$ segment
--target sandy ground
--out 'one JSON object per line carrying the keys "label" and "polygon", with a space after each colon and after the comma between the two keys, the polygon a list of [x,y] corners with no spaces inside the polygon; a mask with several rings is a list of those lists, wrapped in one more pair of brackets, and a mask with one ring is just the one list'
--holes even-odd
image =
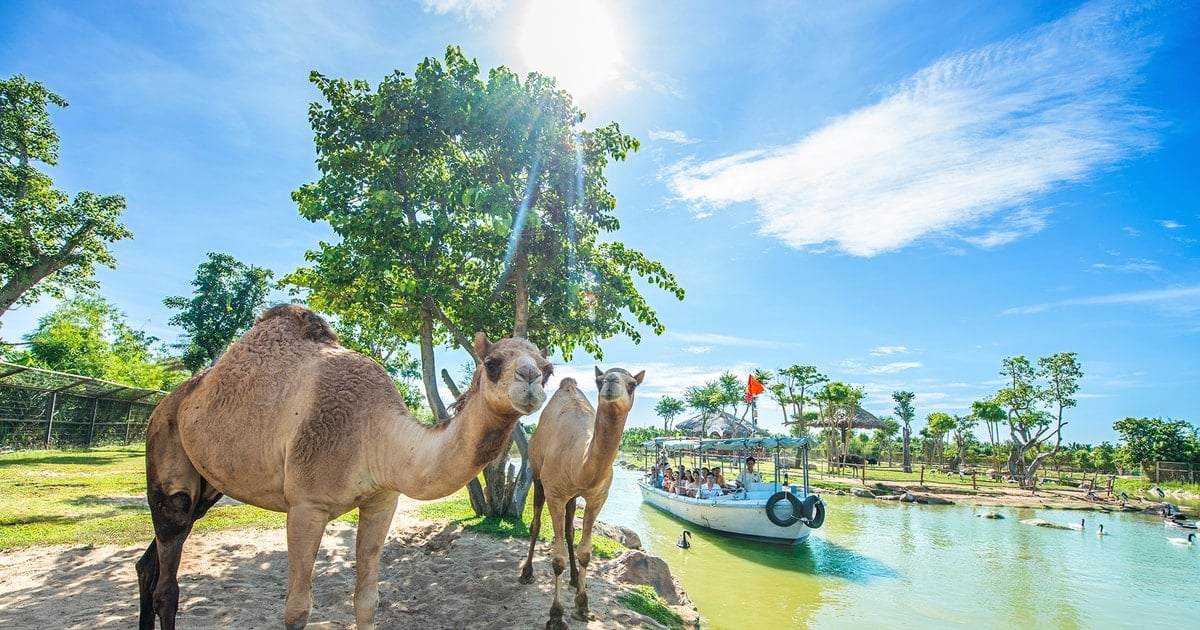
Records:
{"label": "sandy ground", "polygon": [[[451,629],[484,627],[505,628],[543,628],[552,598],[552,577],[547,545],[540,545],[535,557],[535,585],[521,585],[516,580],[528,543],[474,534],[445,523],[418,520],[411,512],[416,502],[402,500],[381,559],[380,602],[375,622],[381,630],[396,628]],[[134,564],[145,547],[107,545],[91,547],[51,546],[6,551],[0,558],[0,628],[67,628],[95,629],[136,627],[138,611],[138,594]],[[194,534],[186,543],[180,575],[181,594],[178,621],[180,628],[236,628],[243,630],[281,627],[287,563],[284,530],[254,530]],[[314,571],[314,608],[308,627],[323,630],[353,628],[354,528],[332,523],[327,529]],[[616,583],[607,573],[611,562],[596,561],[587,585],[593,620],[586,624],[567,617],[570,628],[653,628],[659,625],[620,606],[615,597],[629,586]],[[574,592],[563,581],[564,604],[570,612]],[[676,609],[687,618],[696,619],[695,607],[688,605]]]}

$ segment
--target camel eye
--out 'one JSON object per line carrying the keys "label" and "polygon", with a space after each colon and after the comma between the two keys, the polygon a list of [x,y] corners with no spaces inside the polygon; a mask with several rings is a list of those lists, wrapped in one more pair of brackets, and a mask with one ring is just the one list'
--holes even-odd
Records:
{"label": "camel eye", "polygon": [[500,360],[490,359],[485,361],[484,366],[485,367],[488,379],[492,382],[496,382],[500,379],[501,365]]}
{"label": "camel eye", "polygon": [[627,385],[627,387],[628,393],[633,394],[635,389],[636,389],[637,385],[636,381],[630,381]]}

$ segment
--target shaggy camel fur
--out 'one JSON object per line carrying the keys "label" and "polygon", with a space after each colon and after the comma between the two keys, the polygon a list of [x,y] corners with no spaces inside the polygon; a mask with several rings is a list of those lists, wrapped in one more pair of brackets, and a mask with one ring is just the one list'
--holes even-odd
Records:
{"label": "shaggy camel fur", "polygon": [[[586,571],[591,559],[593,526],[607,498],[613,475],[612,469],[627,417],[633,405],[635,389],[643,382],[644,370],[634,376],[624,369],[613,368],[603,373],[596,367],[599,404],[595,412],[572,378],[565,378],[542,412],[529,446],[534,483],[534,501],[528,557],[522,567],[519,582],[532,583],[532,557],[540,530],[543,505],[547,505],[554,533],[552,548],[552,565],[554,573],[554,595],[546,630],[559,630],[567,627],[563,619],[564,610],[559,599],[560,577],[566,566],[570,567],[571,585],[576,587],[574,618],[585,621],[589,619],[586,585]],[[585,500],[581,539],[577,551],[573,545],[576,499],[581,497]]]}
{"label": "shaggy camel fur", "polygon": [[177,575],[182,547],[194,523],[223,495],[266,509],[287,513],[288,581],[283,620],[289,630],[303,628],[311,615],[313,564],[327,522],[354,508],[359,508],[354,607],[358,630],[372,629],[378,598],[378,561],[400,494],[424,500],[445,496],[462,487],[504,448],[519,417],[536,411],[547,398],[543,386],[553,370],[541,351],[524,339],[505,339],[492,344],[482,332],[476,335],[473,346],[481,362],[467,391],[452,405],[453,419],[435,426],[421,425],[406,408],[391,378],[375,361],[338,345],[335,333],[321,317],[305,307],[288,304],[270,309],[215,365],[178,387],[156,408],[149,421],[146,452],[147,494],[156,537],[136,566],[140,593],[140,629],[153,630],[156,614],[164,630],[174,630],[179,594]]}

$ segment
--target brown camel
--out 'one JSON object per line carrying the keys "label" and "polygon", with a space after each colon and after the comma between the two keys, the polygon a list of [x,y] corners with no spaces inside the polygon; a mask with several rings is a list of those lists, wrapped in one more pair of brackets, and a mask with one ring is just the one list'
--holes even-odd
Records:
{"label": "brown camel", "polygon": [[[624,369],[614,368],[602,373],[598,367],[595,371],[599,402],[596,411],[579,390],[575,379],[565,378],[544,409],[529,444],[529,457],[533,472],[534,501],[528,557],[522,567],[519,582],[533,582],[532,563],[534,549],[540,530],[543,505],[547,505],[554,533],[552,548],[552,565],[554,573],[554,595],[546,630],[566,629],[559,597],[560,575],[570,565],[570,584],[576,587],[574,618],[584,621],[589,619],[586,585],[586,572],[592,553],[592,528],[607,498],[613,475],[612,469],[627,417],[633,405],[635,389],[643,382],[644,370],[634,376]],[[581,539],[577,550],[573,546],[576,499],[581,497],[585,500]]]}
{"label": "brown camel", "polygon": [[157,406],[149,421],[146,450],[147,494],[156,537],[136,566],[140,593],[140,629],[153,630],[156,614],[164,630],[174,630],[179,596],[177,573],[183,545],[193,525],[223,494],[261,508],[287,513],[288,581],[283,620],[288,630],[306,626],[312,605],[313,566],[327,522],[355,507],[359,509],[354,607],[358,630],[371,630],[378,599],[378,571],[381,552],[400,494],[419,499],[441,498],[464,486],[504,449],[519,417],[536,411],[547,398],[543,387],[553,368],[540,351],[525,339],[506,339],[491,344],[484,333],[477,333],[473,346],[481,362],[467,391],[451,406],[452,420],[431,427],[418,422],[404,405],[391,378],[375,361],[340,346],[330,325],[308,308],[289,304],[272,307],[214,366],[181,385]]}

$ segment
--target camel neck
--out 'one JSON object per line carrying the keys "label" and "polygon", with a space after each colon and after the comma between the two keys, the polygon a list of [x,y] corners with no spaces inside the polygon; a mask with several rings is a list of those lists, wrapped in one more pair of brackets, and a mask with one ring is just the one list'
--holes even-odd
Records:
{"label": "camel neck", "polygon": [[619,414],[602,403],[596,413],[592,437],[588,448],[583,467],[585,478],[593,478],[600,473],[601,469],[610,468],[620,444],[627,415]]}
{"label": "camel neck", "polygon": [[463,487],[473,478],[506,446],[518,416],[514,414],[510,422],[503,419],[495,419],[481,428],[468,411],[464,410],[448,422],[435,425],[424,425],[407,416],[394,424],[393,438],[386,440],[380,456],[388,484],[393,489],[412,498],[424,500],[445,497]]}

